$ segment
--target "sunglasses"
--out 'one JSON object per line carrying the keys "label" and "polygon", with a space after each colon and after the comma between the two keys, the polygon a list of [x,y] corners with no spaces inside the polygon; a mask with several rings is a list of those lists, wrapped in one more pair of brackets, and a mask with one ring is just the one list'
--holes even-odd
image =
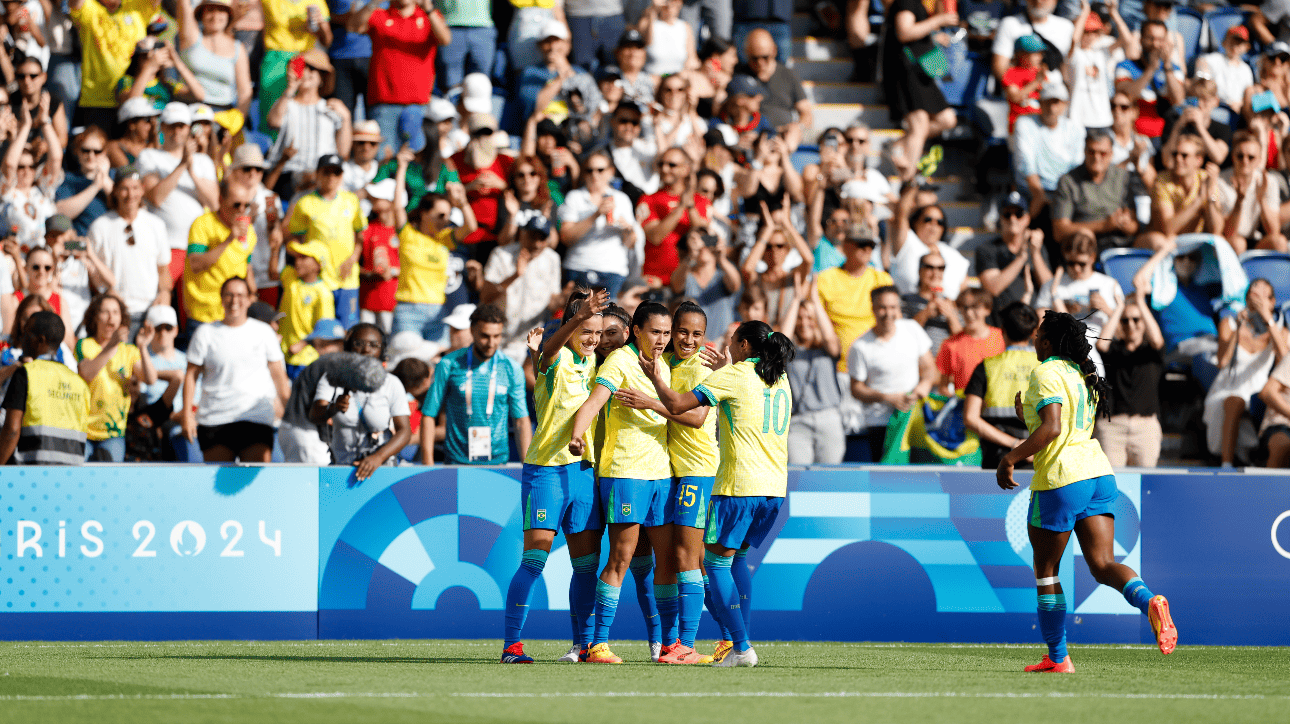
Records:
{"label": "sunglasses", "polygon": [[127,224],[124,229],[126,236],[125,242],[129,246],[134,246],[136,243],[135,237],[133,231],[132,225]]}
{"label": "sunglasses", "polygon": [[36,166],[29,164],[21,164],[16,167],[18,171],[19,170],[34,170]]}
{"label": "sunglasses", "polygon": [[946,265],[931,265],[924,264],[920,265],[921,270],[922,269],[934,271],[942,271],[942,272],[946,269]]}
{"label": "sunglasses", "polygon": [[360,140],[352,142],[356,145],[379,145],[380,141]]}
{"label": "sunglasses", "polygon": [[1064,262],[1064,266],[1071,268],[1082,268],[1091,267],[1093,263],[1092,261],[1079,261],[1072,260]]}
{"label": "sunglasses", "polygon": [[852,144],[859,145],[863,145],[869,143],[869,137],[861,138],[853,138],[849,137],[845,140]]}
{"label": "sunglasses", "polygon": [[759,62],[766,62],[771,60],[775,58],[775,54],[769,54],[765,55],[748,55],[748,63]]}
{"label": "sunglasses", "polygon": [[587,167],[586,171],[590,173],[598,173],[605,172],[610,170],[610,166],[599,166],[595,167]]}
{"label": "sunglasses", "polygon": [[667,93],[672,92],[682,92],[686,89],[683,87],[677,87],[667,87],[663,88],[663,92]]}
{"label": "sunglasses", "polygon": [[244,210],[249,209],[254,205],[250,202],[229,202],[229,207],[236,210]]}
{"label": "sunglasses", "polygon": [[1026,215],[1026,211],[1018,209],[1008,209],[1001,212],[1001,216],[1005,218],[1021,218]]}
{"label": "sunglasses", "polygon": [[1121,320],[1121,324],[1139,324],[1144,322],[1144,319],[1141,317],[1123,317]]}
{"label": "sunglasses", "polygon": [[53,267],[52,265],[40,265],[32,265],[28,268],[32,271],[42,271],[47,272],[52,271]]}
{"label": "sunglasses", "polygon": [[19,73],[15,76],[20,79],[36,79],[40,77],[42,73]]}
{"label": "sunglasses", "polygon": [[767,247],[769,249],[780,250],[784,250],[788,248],[787,244],[784,244],[768,244]]}
{"label": "sunglasses", "polygon": [[934,223],[941,226],[945,226],[945,220],[941,217],[927,216],[923,216],[919,221],[919,223]]}
{"label": "sunglasses", "polygon": [[91,154],[96,155],[104,153],[105,149],[101,148],[94,148],[82,147],[80,150],[81,153],[87,153]]}
{"label": "sunglasses", "polygon": [[676,168],[682,165],[674,162],[666,161],[660,161],[658,165],[662,168]]}
{"label": "sunglasses", "polygon": [[620,118],[616,118],[615,122],[619,124],[624,124],[638,126],[640,125],[640,119]]}

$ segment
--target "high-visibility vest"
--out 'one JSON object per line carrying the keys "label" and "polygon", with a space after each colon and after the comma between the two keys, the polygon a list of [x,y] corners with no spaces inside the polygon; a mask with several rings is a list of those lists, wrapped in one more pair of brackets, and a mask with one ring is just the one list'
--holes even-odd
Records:
{"label": "high-visibility vest", "polygon": [[1015,395],[1019,392],[1024,393],[1028,386],[1031,372],[1040,364],[1033,349],[1028,347],[1019,347],[1008,349],[983,361],[987,383],[981,414],[982,418],[1015,419]]}
{"label": "high-visibility vest", "polygon": [[49,360],[37,359],[25,364],[28,384],[26,404],[19,438],[14,456],[18,464],[54,464],[79,465],[84,463],[88,421],[90,410],[90,395],[88,387],[82,378],[63,364]]}

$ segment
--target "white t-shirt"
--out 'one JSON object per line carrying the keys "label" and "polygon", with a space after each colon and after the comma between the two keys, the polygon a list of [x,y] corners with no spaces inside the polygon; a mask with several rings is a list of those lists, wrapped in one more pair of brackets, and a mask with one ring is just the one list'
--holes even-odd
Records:
{"label": "white t-shirt", "polygon": [[[558,254],[550,248],[545,248],[534,258],[530,259],[524,273],[507,288],[505,302],[506,326],[501,350],[520,367],[528,355],[526,340],[528,331],[545,323],[550,317],[549,306],[553,295],[561,291],[561,260]],[[498,284],[514,274],[516,267],[515,260],[520,250],[519,242],[495,248],[491,253],[484,270],[484,278],[491,283]]]}
{"label": "white t-shirt", "polygon": [[610,151],[615,167],[622,179],[636,187],[646,194],[654,193],[658,188],[659,181],[654,166],[656,151],[653,143],[639,137],[631,146],[618,147],[611,144]]}
{"label": "white t-shirt", "polygon": [[[343,173],[342,184],[343,190],[357,193],[373,181],[381,165],[373,159],[369,171],[353,161],[345,161],[342,166]],[[371,214],[371,202],[365,198],[360,198],[360,205],[362,213],[365,218]]]}
{"label": "white t-shirt", "polygon": [[[205,212],[205,208],[198,198],[194,177],[212,181],[216,180],[215,166],[210,157],[204,154],[197,154],[192,157],[191,173],[185,170],[177,186],[158,207],[152,207],[152,211],[164,222],[168,233],[168,249],[187,250],[190,228],[195,220]],[[141,176],[155,175],[159,181],[164,180],[179,166],[180,159],[161,149],[145,149],[139,154],[136,164]]]}
{"label": "white t-shirt", "polygon": [[[614,200],[614,225],[610,226],[604,216],[597,217],[593,226],[581,239],[567,246],[564,261],[564,268],[574,271],[593,271],[624,275],[628,274],[628,246],[624,245],[622,236],[617,225],[624,222],[630,225],[636,238],[635,243],[643,243],[644,233],[635,216],[635,212],[627,195],[610,188],[607,192]],[[570,192],[557,212],[561,225],[579,222],[598,212],[599,202],[593,203],[589,192],[583,187]]]}
{"label": "white t-shirt", "polygon": [[[74,325],[79,325],[93,295],[87,268],[83,262],[69,255],[59,262],[60,297],[62,301],[63,316]],[[75,335],[77,330],[72,330]]]}
{"label": "white t-shirt", "polygon": [[[892,267],[889,271],[893,279],[893,283],[902,294],[917,293],[919,270],[922,257],[929,253],[930,249],[913,231],[908,230],[904,244],[892,261]],[[968,273],[970,263],[962,254],[945,242],[938,242],[938,250],[945,262],[946,267],[943,277],[943,295],[948,299],[955,300]]]}
{"label": "white t-shirt", "polygon": [[1056,15],[1050,15],[1048,19],[1035,28],[1025,14],[1008,16],[1002,19],[996,33],[992,51],[993,55],[1002,56],[1010,60],[1013,56],[1016,42],[1019,38],[1032,34],[1038,34],[1056,47],[1065,58],[1070,52],[1073,36],[1074,26],[1071,21]]}
{"label": "white t-shirt", "polygon": [[1089,278],[1082,280],[1075,280],[1064,273],[1059,283],[1055,288],[1052,280],[1042,285],[1036,297],[1034,306],[1039,309],[1052,309],[1054,298],[1062,300],[1069,313],[1087,323],[1090,335],[1099,335],[1109,316],[1100,310],[1088,315],[1092,310],[1090,299],[1092,292],[1097,291],[1102,298],[1113,307],[1123,300],[1124,294],[1119,284],[1114,278],[1099,272],[1093,272]]}
{"label": "white t-shirt", "polygon": [[[879,340],[872,329],[854,341],[848,353],[847,369],[851,379],[863,382],[870,388],[883,393],[907,393],[916,388],[920,380],[919,358],[932,349],[931,339],[919,324],[913,320],[901,319],[896,321],[896,330],[888,340]],[[885,403],[863,403],[865,426],[870,428],[885,426],[894,409]]]}
{"label": "white t-shirt", "polygon": [[12,231],[21,246],[32,247],[44,245],[45,227],[46,220],[56,213],[55,203],[37,186],[33,186],[28,192],[24,193],[15,188],[3,193],[3,220],[6,225],[6,232]]}
{"label": "white t-shirt", "polygon": [[[356,391],[352,393],[347,411],[333,415],[330,446],[337,465],[350,465],[357,459],[360,452],[366,455],[387,442],[392,436],[390,428],[394,417],[411,415],[405,388],[393,374],[387,374],[384,384],[378,391],[371,393]],[[332,386],[325,375],[319,381],[314,399],[330,402],[339,395],[339,390]]]}
{"label": "white t-shirt", "polygon": [[[131,315],[145,312],[157,296],[159,280],[159,267],[169,265],[171,248],[167,242],[167,227],[161,219],[141,208],[134,220],[129,223],[113,210],[94,220],[88,231],[89,243],[105,265],[112,270],[116,280],[116,292],[122,296]],[[128,243],[132,235],[134,244]]]}
{"label": "white t-shirt", "polygon": [[1073,85],[1068,114],[1070,118],[1086,128],[1108,128],[1113,124],[1110,102],[1114,66],[1107,48],[1094,48],[1088,49],[1076,48],[1070,55]]}
{"label": "white t-shirt", "polygon": [[221,321],[201,325],[194,334],[187,350],[188,361],[203,368],[201,373],[202,391],[198,404],[197,423],[203,426],[216,426],[241,421],[270,425],[274,423],[274,400],[278,393],[268,367],[271,362],[283,362],[284,356],[275,334],[270,326],[253,318],[236,327],[228,327]]}
{"label": "white t-shirt", "polygon": [[1235,64],[1230,63],[1223,52],[1217,52],[1201,56],[1197,61],[1198,70],[1203,63],[1215,82],[1220,100],[1234,110],[1239,110],[1243,106],[1245,90],[1254,84],[1253,72],[1249,64],[1242,60]]}
{"label": "white t-shirt", "polygon": [[[267,219],[265,212],[271,192],[261,184],[256,188],[254,197],[253,226],[258,242],[252,252],[250,263],[250,268],[254,275],[257,289],[276,287],[278,282],[271,280],[268,274],[268,265],[271,249],[269,242]],[[278,268],[280,272],[285,266],[286,254],[285,244],[279,250],[279,259]],[[287,218],[279,206],[278,219]]]}

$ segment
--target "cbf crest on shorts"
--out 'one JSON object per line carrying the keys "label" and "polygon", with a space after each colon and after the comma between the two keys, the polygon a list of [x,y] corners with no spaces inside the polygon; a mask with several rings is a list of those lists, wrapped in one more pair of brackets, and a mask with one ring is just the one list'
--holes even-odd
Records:
{"label": "cbf crest on shorts", "polygon": [[621,507],[621,511],[623,516],[631,516],[631,503],[624,503]]}
{"label": "cbf crest on shorts", "polygon": [[544,509],[538,509],[536,512],[536,518],[537,522],[545,522],[547,517],[547,511]]}

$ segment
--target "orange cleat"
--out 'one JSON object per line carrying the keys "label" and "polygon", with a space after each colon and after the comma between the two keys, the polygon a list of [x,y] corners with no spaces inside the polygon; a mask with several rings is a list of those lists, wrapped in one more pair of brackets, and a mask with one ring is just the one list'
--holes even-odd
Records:
{"label": "orange cleat", "polygon": [[623,662],[621,658],[613,654],[607,643],[602,643],[592,646],[587,655],[585,662],[590,663],[615,664],[620,664]]}
{"label": "orange cleat", "polygon": [[1024,667],[1024,672],[1045,673],[1074,673],[1074,668],[1069,654],[1062,663],[1053,663],[1046,653],[1039,664]]}
{"label": "orange cleat", "polygon": [[1155,634],[1160,651],[1166,655],[1173,652],[1177,643],[1178,633],[1170,614],[1168,601],[1161,595],[1156,595],[1149,602],[1148,614],[1150,623]]}
{"label": "orange cleat", "polygon": [[702,659],[712,657],[705,657],[697,653],[694,648],[677,643],[671,647],[669,652],[660,657],[659,662],[670,664],[690,664],[705,663]]}

